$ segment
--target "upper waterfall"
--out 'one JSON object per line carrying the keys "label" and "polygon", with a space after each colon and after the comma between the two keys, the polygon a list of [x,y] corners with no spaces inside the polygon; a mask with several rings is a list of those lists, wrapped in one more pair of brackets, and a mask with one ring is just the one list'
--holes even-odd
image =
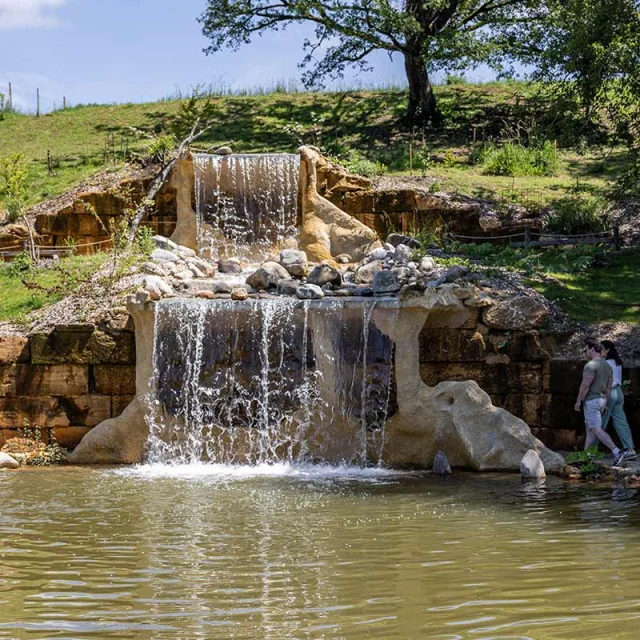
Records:
{"label": "upper waterfall", "polygon": [[274,246],[283,246],[286,240],[295,238],[297,230],[300,159],[297,154],[245,154],[217,155],[200,153],[193,156],[195,175],[195,199],[198,230],[198,242],[201,252],[209,253],[213,258],[231,255],[253,261],[265,257]]}

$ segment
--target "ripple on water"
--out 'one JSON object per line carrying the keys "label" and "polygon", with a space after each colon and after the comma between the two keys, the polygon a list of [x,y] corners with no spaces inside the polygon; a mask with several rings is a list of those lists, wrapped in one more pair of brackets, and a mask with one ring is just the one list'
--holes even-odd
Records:
{"label": "ripple on water", "polygon": [[270,465],[256,468],[202,465],[188,468],[174,466],[22,473],[3,478],[0,523],[0,638],[177,640],[183,638],[347,638],[351,639],[460,638],[533,638],[539,640],[610,637],[636,639],[640,634],[640,536],[637,494],[569,487],[552,478],[534,491],[524,491],[517,477],[456,475],[445,480],[379,469]]}

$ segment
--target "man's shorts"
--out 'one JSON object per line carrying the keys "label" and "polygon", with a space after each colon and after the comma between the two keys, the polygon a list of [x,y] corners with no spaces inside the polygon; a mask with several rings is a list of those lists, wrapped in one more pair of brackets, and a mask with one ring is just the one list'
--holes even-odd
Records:
{"label": "man's shorts", "polygon": [[584,401],[584,415],[587,428],[599,428],[602,424],[602,410],[606,403],[606,399],[600,397]]}

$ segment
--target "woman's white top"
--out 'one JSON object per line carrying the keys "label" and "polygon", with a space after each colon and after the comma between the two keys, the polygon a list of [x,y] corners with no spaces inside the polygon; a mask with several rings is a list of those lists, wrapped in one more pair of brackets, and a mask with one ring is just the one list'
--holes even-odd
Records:
{"label": "woman's white top", "polygon": [[616,363],[616,361],[612,359],[608,359],[606,362],[610,365],[613,371],[612,387],[618,386],[622,386],[622,367]]}

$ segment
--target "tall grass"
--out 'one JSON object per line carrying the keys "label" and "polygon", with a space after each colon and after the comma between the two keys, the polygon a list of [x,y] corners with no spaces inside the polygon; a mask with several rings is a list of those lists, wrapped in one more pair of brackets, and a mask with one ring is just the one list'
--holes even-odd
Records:
{"label": "tall grass", "polygon": [[495,145],[491,143],[479,145],[472,151],[471,163],[484,165],[484,173],[488,175],[501,176],[555,176],[558,172],[558,156],[555,144],[549,140],[527,146],[518,140],[514,141],[507,141],[500,145]]}

